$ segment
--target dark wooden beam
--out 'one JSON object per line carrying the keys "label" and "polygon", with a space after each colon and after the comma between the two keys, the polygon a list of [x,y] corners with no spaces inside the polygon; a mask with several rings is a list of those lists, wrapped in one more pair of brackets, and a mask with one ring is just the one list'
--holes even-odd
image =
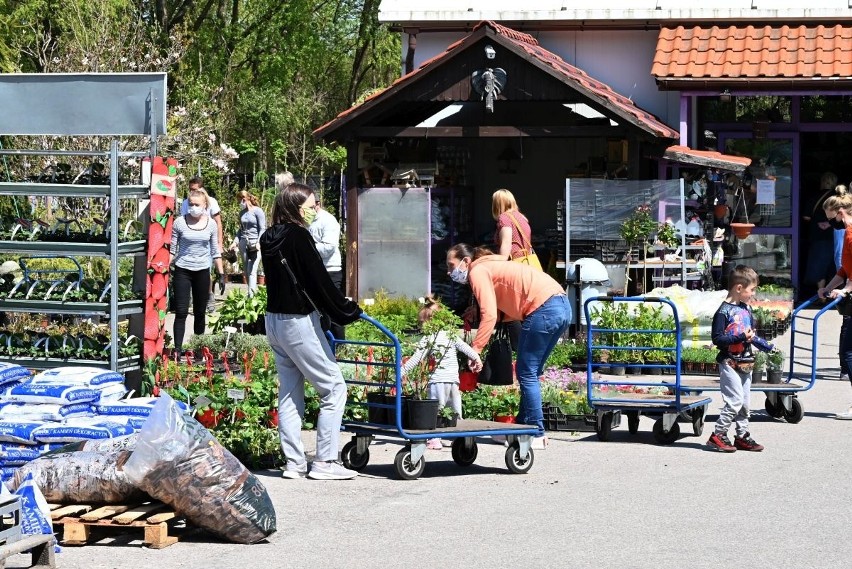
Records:
{"label": "dark wooden beam", "polygon": [[545,127],[484,126],[408,127],[399,126],[375,127],[364,126],[353,130],[350,136],[358,139],[371,138],[495,138],[518,137],[554,137],[563,138],[624,137],[630,134],[629,130],[622,126],[563,126]]}

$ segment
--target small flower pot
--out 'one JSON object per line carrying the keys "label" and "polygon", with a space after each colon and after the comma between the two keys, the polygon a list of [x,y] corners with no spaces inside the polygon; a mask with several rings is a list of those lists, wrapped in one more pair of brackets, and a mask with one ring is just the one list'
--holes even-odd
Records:
{"label": "small flower pot", "polygon": [[782,380],[783,370],[777,369],[768,369],[767,372],[767,383],[774,384],[780,384]]}
{"label": "small flower pot", "polygon": [[512,415],[495,415],[492,419],[496,422],[511,424],[516,423],[516,418]]}
{"label": "small flower pot", "polygon": [[752,375],[752,384],[757,383],[763,381],[764,374],[764,370],[760,369],[762,370],[753,370]]}
{"label": "small flower pot", "polygon": [[449,428],[456,427],[458,421],[459,415],[454,413],[451,418],[447,418],[439,415],[437,419],[437,428]]}
{"label": "small flower pot", "polygon": [[459,390],[463,392],[467,392],[475,390],[477,385],[478,379],[478,373],[470,371],[459,371],[459,378],[460,382],[459,386]]}

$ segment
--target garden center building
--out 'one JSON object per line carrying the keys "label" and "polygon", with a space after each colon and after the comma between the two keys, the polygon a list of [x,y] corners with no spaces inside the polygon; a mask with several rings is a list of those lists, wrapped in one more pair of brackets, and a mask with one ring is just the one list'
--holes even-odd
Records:
{"label": "garden center building", "polygon": [[[807,295],[803,274],[808,245],[804,217],[820,194],[820,176],[832,170],[843,185],[852,181],[852,164],[846,157],[852,150],[852,9],[846,1],[815,0],[806,4],[783,0],[764,5],[760,0],[719,0],[710,7],[682,8],[683,4],[658,0],[598,0],[594,3],[553,0],[508,1],[382,0],[380,18],[402,34],[403,77],[315,131],[318,136],[345,144],[349,151],[348,190],[350,293],[363,295],[373,287],[365,273],[379,272],[391,252],[423,265],[401,265],[399,289],[426,279],[440,294],[447,285],[440,265],[449,242],[490,242],[494,224],[490,212],[490,194],[501,186],[512,190],[533,228],[535,243],[556,268],[565,260],[563,211],[567,178],[647,180],[683,177],[683,165],[664,159],[668,148],[676,145],[750,158],[752,163],[739,177],[753,193],[758,180],[771,180],[771,192],[752,202],[747,217],[756,227],[738,250],[764,277],[791,282]],[[388,221],[359,219],[374,198],[377,212],[397,198],[365,189],[402,188],[410,215]],[[425,203],[425,228],[402,227],[419,215]],[[419,187],[432,188],[425,196],[417,197]],[[382,236],[391,227],[393,240]]]}

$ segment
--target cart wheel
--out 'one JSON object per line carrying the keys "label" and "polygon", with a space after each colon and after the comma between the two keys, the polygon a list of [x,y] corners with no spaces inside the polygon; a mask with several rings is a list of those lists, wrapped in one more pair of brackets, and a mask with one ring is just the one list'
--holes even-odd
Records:
{"label": "cart wheel", "polygon": [[416,464],[412,464],[411,457],[411,451],[409,447],[405,447],[397,453],[394,461],[394,465],[397,473],[403,480],[414,480],[420,477],[425,469],[425,461],[422,457]]}
{"label": "cart wheel", "polygon": [[769,416],[777,419],[782,417],[786,414],[783,405],[784,404],[775,405],[767,398],[765,401],[765,410]]}
{"label": "cart wheel", "polygon": [[369,449],[365,449],[364,454],[358,454],[356,441],[353,439],[344,445],[341,453],[343,464],[346,468],[361,472],[367,465],[370,457]]}
{"label": "cart wheel", "polygon": [[799,423],[803,419],[804,415],[804,410],[801,404],[798,399],[794,397],[791,402],[791,410],[789,411],[783,410],[785,419],[788,423],[795,424]]}
{"label": "cart wheel", "polygon": [[700,437],[703,433],[704,427],[704,423],[705,407],[697,407],[692,410],[692,427],[694,436]]}
{"label": "cart wheel", "polygon": [[474,441],[469,449],[465,447],[465,442],[463,438],[456,438],[452,444],[452,459],[460,466],[469,466],[473,464],[478,454],[478,447],[475,441]]}
{"label": "cart wheel", "polygon": [[596,432],[599,440],[604,441],[608,441],[611,435],[612,427],[613,414],[611,412],[607,412],[600,417],[600,422],[598,426],[596,426]]}
{"label": "cart wheel", "polygon": [[532,449],[529,450],[526,458],[522,459],[520,457],[520,447],[518,442],[514,442],[510,447],[506,449],[505,458],[506,465],[510,472],[517,474],[525,474],[530,470],[534,462],[534,453]]}
{"label": "cart wheel", "polygon": [[640,415],[638,411],[629,411],[626,412],[628,423],[628,430],[630,434],[635,434],[638,432],[640,420]]}
{"label": "cart wheel", "polygon": [[663,419],[659,419],[654,423],[653,432],[653,436],[658,443],[666,445],[674,443],[680,435],[680,430],[678,422],[673,423],[671,430],[667,433],[663,432]]}

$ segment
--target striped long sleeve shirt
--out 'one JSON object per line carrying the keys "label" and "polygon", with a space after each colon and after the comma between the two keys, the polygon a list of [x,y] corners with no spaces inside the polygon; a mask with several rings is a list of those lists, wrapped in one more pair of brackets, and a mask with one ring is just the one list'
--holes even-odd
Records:
{"label": "striped long sleeve shirt", "polygon": [[461,352],[469,358],[478,359],[478,354],[467,344],[456,337],[451,337],[443,330],[433,335],[427,336],[421,339],[414,354],[409,358],[403,366],[402,370],[405,375],[413,370],[424,358],[430,355],[435,359],[436,367],[430,378],[429,383],[459,383],[459,370],[457,352]]}

